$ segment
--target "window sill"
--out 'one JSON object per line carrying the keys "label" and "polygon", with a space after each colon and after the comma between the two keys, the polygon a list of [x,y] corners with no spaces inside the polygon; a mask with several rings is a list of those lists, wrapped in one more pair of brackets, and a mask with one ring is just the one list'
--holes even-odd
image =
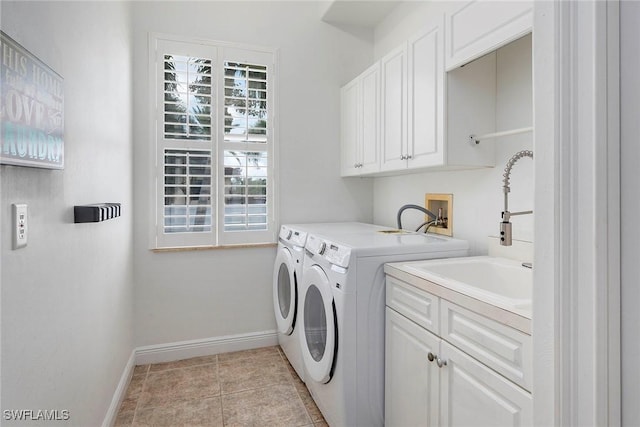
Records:
{"label": "window sill", "polygon": [[161,248],[149,249],[154,253],[177,252],[210,250],[233,249],[260,248],[266,248],[277,247],[277,243],[257,243],[255,244],[238,244],[232,245],[210,246],[175,247]]}

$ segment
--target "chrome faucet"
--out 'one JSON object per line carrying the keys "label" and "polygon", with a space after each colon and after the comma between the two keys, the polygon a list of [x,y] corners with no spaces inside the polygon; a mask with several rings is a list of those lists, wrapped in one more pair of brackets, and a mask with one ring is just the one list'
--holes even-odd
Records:
{"label": "chrome faucet", "polygon": [[524,157],[529,157],[533,159],[533,152],[529,150],[522,150],[513,155],[507,163],[503,176],[504,209],[502,213],[502,221],[500,224],[500,244],[503,246],[512,246],[512,225],[509,219],[513,216],[519,215],[532,214],[533,210],[517,212],[509,212],[508,207],[508,195],[510,191],[510,177],[511,171],[515,163],[520,159]]}

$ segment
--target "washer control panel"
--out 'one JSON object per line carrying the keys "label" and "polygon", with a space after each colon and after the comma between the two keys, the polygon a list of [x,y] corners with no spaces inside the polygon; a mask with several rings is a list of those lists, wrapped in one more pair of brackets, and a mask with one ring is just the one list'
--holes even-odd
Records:
{"label": "washer control panel", "polygon": [[290,244],[294,246],[304,247],[307,237],[307,233],[303,231],[296,230],[283,225],[280,230],[279,235],[279,239]]}

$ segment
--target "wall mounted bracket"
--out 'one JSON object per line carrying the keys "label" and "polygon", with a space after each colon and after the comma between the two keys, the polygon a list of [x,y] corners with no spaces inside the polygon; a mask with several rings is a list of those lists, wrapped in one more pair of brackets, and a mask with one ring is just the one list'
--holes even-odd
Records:
{"label": "wall mounted bracket", "polygon": [[118,217],[121,215],[121,203],[103,203],[101,204],[84,205],[74,206],[74,223],[100,222]]}

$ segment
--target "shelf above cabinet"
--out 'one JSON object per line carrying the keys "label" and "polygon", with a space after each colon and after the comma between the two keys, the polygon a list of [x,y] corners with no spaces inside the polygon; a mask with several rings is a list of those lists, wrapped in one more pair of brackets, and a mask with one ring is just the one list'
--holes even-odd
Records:
{"label": "shelf above cabinet", "polygon": [[505,136],[509,136],[523,133],[532,132],[534,127],[525,127],[516,129],[502,131],[490,133],[478,136],[474,134],[469,136],[469,141],[472,145],[476,145],[483,141],[497,138]]}

